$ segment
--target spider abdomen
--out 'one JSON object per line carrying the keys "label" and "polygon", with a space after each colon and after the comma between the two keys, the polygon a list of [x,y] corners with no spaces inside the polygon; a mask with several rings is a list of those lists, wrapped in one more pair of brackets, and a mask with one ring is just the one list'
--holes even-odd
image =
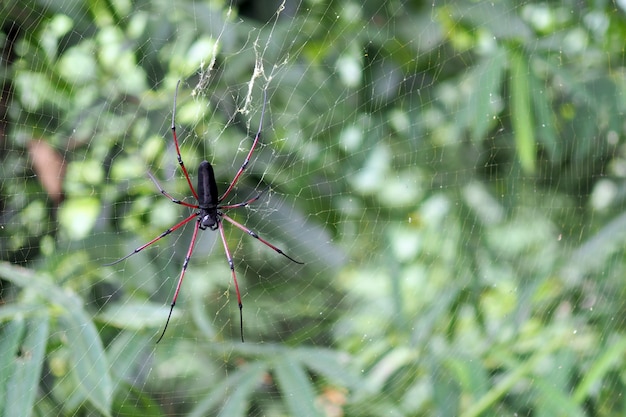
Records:
{"label": "spider abdomen", "polygon": [[218,194],[214,171],[211,164],[205,160],[200,163],[198,170],[198,185],[197,189],[198,199],[198,205],[200,209],[200,228],[203,229],[209,228],[212,230],[217,230],[218,217],[217,208],[219,200],[218,199]]}

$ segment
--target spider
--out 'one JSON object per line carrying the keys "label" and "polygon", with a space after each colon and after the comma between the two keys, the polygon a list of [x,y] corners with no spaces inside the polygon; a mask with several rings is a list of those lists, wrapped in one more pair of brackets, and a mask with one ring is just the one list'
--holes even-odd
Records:
{"label": "spider", "polygon": [[266,94],[264,90],[264,100],[259,127],[247,156],[224,193],[218,197],[218,190],[212,165],[206,160],[202,161],[198,168],[198,182],[197,189],[193,186],[188,172],[182,159],[175,126],[176,104],[180,79],[176,86],[172,114],[171,129],[178,162],[185,177],[191,192],[198,203],[193,204],[174,198],[164,190],[152,174],[147,173],[162,195],[170,199],[173,203],[194,209],[193,213],[148,242],[137,248],[127,255],[104,266],[115,265],[150,246],[171,233],[195,219],[196,221],[191,240],[182,267],[170,308],[167,320],[163,330],[156,343],[160,342],[164,335],[170,320],[196,241],[198,230],[218,230],[222,241],[234,284],[239,308],[241,341],[244,342],[243,331],[243,306],[232,256],[225,237],[223,224],[225,220],[296,264],[304,264],[288,255],[280,249],[262,238],[255,232],[228,216],[225,212],[232,209],[245,207],[259,199],[263,193],[262,191],[251,199],[235,204],[221,204],[234,188],[248,165],[260,138],[266,102]]}

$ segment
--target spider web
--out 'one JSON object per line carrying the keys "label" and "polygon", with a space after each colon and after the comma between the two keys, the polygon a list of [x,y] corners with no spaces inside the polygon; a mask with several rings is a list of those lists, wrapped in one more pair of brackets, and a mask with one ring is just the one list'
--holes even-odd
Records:
{"label": "spider web", "polygon": [[[69,1],[0,5],[3,82],[0,133],[0,250],[1,306],[0,410],[5,415],[265,415],[269,416],[428,415],[623,415],[623,273],[624,267],[623,169],[624,4],[571,2],[274,2],[77,2]],[[148,172],[176,199],[196,204],[178,164],[170,127],[177,81],[176,126],[184,161],[195,187],[197,167],[206,158],[215,169],[218,188],[223,194],[244,160],[261,125],[261,138],[245,171],[224,204],[235,204],[263,193],[255,203],[227,214],[305,265],[297,265],[225,221],[224,226],[242,296],[245,343],[239,341],[239,313],[231,274],[219,234],[201,230],[164,340],[157,344],[192,236],[193,221],[121,263],[106,267],[193,213],[159,194]]]}

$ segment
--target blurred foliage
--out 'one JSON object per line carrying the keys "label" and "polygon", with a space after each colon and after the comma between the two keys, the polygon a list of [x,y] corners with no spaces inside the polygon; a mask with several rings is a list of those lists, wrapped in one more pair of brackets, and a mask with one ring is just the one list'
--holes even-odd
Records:
{"label": "blurred foliage", "polygon": [[[476,2],[322,1],[242,3],[207,2],[43,1],[0,4],[2,96],[0,106],[0,412],[4,415],[135,415],[452,416],[623,416],[625,340],[624,314],[626,158],[624,114],[626,12],[620,2]],[[169,130],[174,88],[180,78],[177,118],[183,156],[192,176],[203,157],[213,162],[220,187],[226,186],[243,160],[261,120],[263,92],[268,91],[261,143],[232,200],[241,201],[270,186],[258,204],[232,215],[307,264],[297,267],[235,229],[227,232],[244,298],[245,344],[240,343],[238,317],[229,269],[215,234],[206,233],[194,252],[167,335],[155,346],[190,239],[190,230],[176,233],[119,265],[103,267],[180,221],[187,211],[159,196],[145,172],[152,172],[176,198],[191,197],[176,160]]]}

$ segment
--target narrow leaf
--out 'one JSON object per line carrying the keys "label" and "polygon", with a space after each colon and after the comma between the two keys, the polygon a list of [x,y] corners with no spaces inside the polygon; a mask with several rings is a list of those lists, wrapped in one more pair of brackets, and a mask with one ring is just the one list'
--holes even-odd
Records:
{"label": "narrow leaf", "polygon": [[0,322],[14,320],[18,317],[26,317],[35,315],[46,309],[40,304],[27,304],[6,304],[0,307]]}
{"label": "narrow leaf", "polygon": [[551,380],[535,377],[533,380],[533,390],[537,397],[537,409],[542,411],[543,415],[556,416],[583,417],[587,415],[576,403],[575,399],[556,388]]}
{"label": "narrow leaf", "polygon": [[[189,417],[199,417],[207,415],[212,415],[211,411],[218,407],[222,402],[225,397],[228,397],[231,390],[240,385],[254,382],[258,383],[267,372],[267,364],[260,362],[256,362],[242,368],[227,378],[213,391],[206,397],[199,402],[189,415]],[[222,409],[222,414],[226,415]]]}
{"label": "narrow leaf", "polygon": [[251,369],[245,371],[238,384],[233,385],[233,389],[227,397],[227,399],[219,413],[218,416],[228,417],[247,416],[251,396],[254,391],[262,382],[263,378],[266,373],[266,369],[259,367],[251,367]]}
{"label": "narrow leaf", "polygon": [[115,338],[113,342],[108,345],[106,349],[108,361],[110,365],[112,379],[117,390],[124,386],[123,381],[136,386],[140,386],[145,383],[146,373],[137,371],[140,369],[145,370],[150,368],[153,357],[153,353],[155,345],[153,336],[142,333],[132,332],[120,332]]}
{"label": "narrow leaf", "polygon": [[520,164],[524,172],[531,174],[535,172],[536,154],[536,143],[534,135],[534,124],[530,96],[530,69],[526,58],[520,53],[516,51],[511,51],[509,55],[511,70],[511,115],[517,151]]}
{"label": "narrow leaf", "polygon": [[561,162],[563,147],[559,139],[556,118],[550,98],[548,94],[548,89],[541,87],[540,82],[535,76],[530,79],[530,87],[533,92],[533,102],[535,114],[537,117],[537,139],[549,156],[552,163],[556,163]]}
{"label": "narrow leaf", "polygon": [[64,331],[68,342],[67,345],[72,354],[74,364],[72,371],[79,382],[79,386],[91,404],[103,414],[109,416],[110,412],[113,388],[107,359],[96,327],[82,308],[79,301],[75,295],[66,294],[65,298],[67,307],[66,313],[61,316],[59,322],[61,327]]}
{"label": "narrow leaf", "polygon": [[0,352],[3,352],[0,356],[0,415],[5,416],[4,412],[7,402],[7,397],[6,395],[16,364],[15,358],[19,350],[20,343],[23,337],[26,327],[24,319],[18,318],[2,326],[0,330]]}
{"label": "narrow leaf", "polygon": [[514,367],[507,372],[492,388],[470,406],[463,410],[460,417],[477,417],[481,415],[511,390],[513,386],[526,377],[536,368],[541,361],[558,348],[562,340],[561,338],[555,336],[554,340],[547,341],[542,350],[536,352],[524,362],[516,363]]}
{"label": "narrow leaf", "polygon": [[302,417],[317,416],[322,416],[315,404],[315,392],[311,381],[303,367],[290,356],[286,356],[276,362],[274,369],[280,391],[289,411],[289,415]]}
{"label": "narrow leaf", "polygon": [[328,349],[314,348],[299,348],[294,350],[290,353],[305,365],[309,369],[323,376],[334,383],[340,383],[347,387],[353,387],[357,385],[359,381],[358,376],[353,374],[348,365],[350,362],[350,358],[348,354]]}
{"label": "narrow leaf", "polygon": [[[62,309],[59,318],[60,326],[64,329],[68,347],[72,353],[74,364],[72,371],[80,383],[79,386],[93,406],[105,416],[109,416],[112,398],[112,382],[109,372],[108,362],[97,330],[91,318],[84,310],[80,298],[72,292],[61,288],[55,285],[44,275],[36,273],[32,270],[15,266],[5,262],[0,262],[0,276],[16,285],[34,290],[47,300],[49,304]],[[45,342],[41,348],[45,350]]]}
{"label": "narrow leaf", "polygon": [[506,54],[499,50],[492,56],[482,62],[479,66],[474,69],[475,81],[476,86],[474,94],[470,96],[467,108],[468,116],[467,122],[470,129],[472,140],[478,142],[483,141],[490,127],[495,122],[495,117],[499,110],[499,106],[493,102],[498,100],[500,96],[501,85],[506,63]]}
{"label": "narrow leaf", "polygon": [[14,352],[11,356],[14,362],[13,372],[8,383],[6,394],[7,402],[4,411],[5,417],[16,416],[28,416],[33,415],[32,409],[35,403],[39,382],[41,375],[49,330],[49,322],[47,317],[44,318],[40,317],[26,320],[25,332],[18,352]]}
{"label": "narrow leaf", "polygon": [[444,362],[448,372],[453,380],[460,386],[463,392],[470,393],[475,398],[480,398],[485,394],[490,384],[489,378],[484,368],[476,362],[464,357],[454,358],[456,357],[449,357]]}
{"label": "narrow leaf", "polygon": [[611,346],[600,356],[595,360],[585,374],[584,377],[574,391],[572,398],[577,404],[581,404],[590,392],[592,386],[599,383],[611,369],[620,370],[623,368],[623,356],[626,351],[626,338],[622,338]]}
{"label": "narrow leaf", "polygon": [[[126,302],[113,304],[102,313],[98,315],[98,320],[112,326],[122,329],[137,331],[144,330],[147,328],[161,327],[169,309],[164,307],[162,303],[127,301]],[[173,319],[177,317],[179,313],[174,309],[172,316]]]}

